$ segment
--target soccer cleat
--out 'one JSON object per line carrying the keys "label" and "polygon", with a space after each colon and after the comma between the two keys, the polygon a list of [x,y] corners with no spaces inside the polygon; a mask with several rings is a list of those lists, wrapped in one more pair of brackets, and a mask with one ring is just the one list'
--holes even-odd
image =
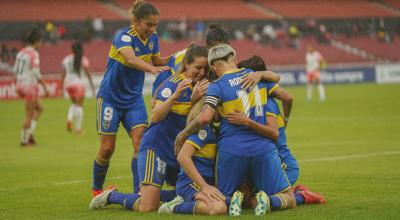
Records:
{"label": "soccer cleat", "polygon": [[30,144],[33,146],[36,145],[36,142],[33,135],[30,135],[28,142]]}
{"label": "soccer cleat", "polygon": [[72,122],[71,121],[67,121],[67,125],[66,128],[67,126],[67,131],[70,132],[72,132]]}
{"label": "soccer cleat", "polygon": [[305,204],[325,204],[326,202],[326,201],[323,197],[323,196],[318,193],[316,193],[309,191],[299,191],[298,193],[302,196],[303,196]]}
{"label": "soccer cleat", "polygon": [[258,216],[262,216],[269,212],[270,210],[270,200],[266,193],[263,191],[261,191],[256,194],[257,205],[254,210],[255,215]]}
{"label": "soccer cleat", "polygon": [[89,208],[90,210],[99,209],[105,207],[107,204],[108,206],[108,198],[111,193],[112,192],[118,190],[114,187],[112,187],[110,188],[105,190],[101,193],[92,199],[91,204],[90,202]]}
{"label": "soccer cleat", "polygon": [[34,145],[28,142],[29,143],[25,143],[21,142],[20,145],[22,147],[33,147]]}
{"label": "soccer cleat", "polygon": [[180,196],[176,196],[174,199],[169,202],[163,204],[159,207],[158,212],[160,214],[172,214],[174,212],[174,208],[178,205],[184,202],[184,199]]}
{"label": "soccer cleat", "polygon": [[103,193],[103,190],[96,190],[92,189],[92,198],[93,198],[102,193]]}
{"label": "soccer cleat", "polygon": [[236,191],[231,198],[229,208],[229,215],[232,216],[237,216],[241,215],[242,209],[243,193],[239,191]]}
{"label": "soccer cleat", "polygon": [[292,188],[293,193],[299,192],[302,191],[311,191],[308,189],[309,188],[301,184],[296,185],[298,186]]}

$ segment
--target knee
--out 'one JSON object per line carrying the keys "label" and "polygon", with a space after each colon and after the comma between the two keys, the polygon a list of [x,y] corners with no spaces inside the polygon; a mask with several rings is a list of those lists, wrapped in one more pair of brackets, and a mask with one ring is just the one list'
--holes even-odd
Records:
{"label": "knee", "polygon": [[226,214],[227,210],[227,208],[226,204],[222,201],[222,202],[213,203],[212,205],[208,207],[209,213],[207,213],[211,216],[216,215],[222,215]]}
{"label": "knee", "polygon": [[100,151],[99,153],[103,159],[109,159],[112,155],[114,151],[114,146],[110,144],[102,143],[101,148],[100,146]]}

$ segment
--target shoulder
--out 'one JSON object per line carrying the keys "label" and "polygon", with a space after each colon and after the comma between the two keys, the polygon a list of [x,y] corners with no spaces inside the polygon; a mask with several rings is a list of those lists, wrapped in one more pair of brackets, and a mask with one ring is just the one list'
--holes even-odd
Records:
{"label": "shoulder", "polygon": [[127,42],[131,42],[132,40],[132,36],[133,35],[129,34],[129,28],[125,28],[118,30],[115,35],[114,40],[122,41]]}

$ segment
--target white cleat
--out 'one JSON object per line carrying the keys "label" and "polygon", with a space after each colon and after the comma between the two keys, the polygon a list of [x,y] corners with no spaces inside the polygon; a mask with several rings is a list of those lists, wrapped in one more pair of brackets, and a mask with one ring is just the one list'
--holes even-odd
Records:
{"label": "white cleat", "polygon": [[184,199],[180,196],[176,196],[174,199],[169,202],[163,204],[159,207],[158,212],[158,213],[163,214],[172,214],[174,210],[175,207],[180,204],[184,202]]}
{"label": "white cleat", "polygon": [[112,192],[117,190],[114,186],[113,188],[104,190],[102,193],[93,198],[89,206],[89,209],[92,210],[96,209],[100,209],[108,205],[108,198],[111,193]]}
{"label": "white cleat", "polygon": [[254,210],[255,215],[258,216],[263,216],[270,211],[270,200],[266,193],[263,191],[261,191],[256,194],[257,205]]}
{"label": "white cleat", "polygon": [[242,211],[242,205],[243,197],[243,193],[239,191],[236,191],[232,196],[230,202],[229,211],[229,215],[232,216],[240,216]]}

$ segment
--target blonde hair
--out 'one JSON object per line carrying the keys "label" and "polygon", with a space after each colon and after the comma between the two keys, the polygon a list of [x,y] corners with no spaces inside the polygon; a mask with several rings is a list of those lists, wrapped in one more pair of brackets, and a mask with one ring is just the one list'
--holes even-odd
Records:
{"label": "blonde hair", "polygon": [[200,113],[202,109],[203,105],[205,101],[205,96],[203,96],[200,100],[193,105],[188,114],[187,119],[187,125],[195,119]]}

